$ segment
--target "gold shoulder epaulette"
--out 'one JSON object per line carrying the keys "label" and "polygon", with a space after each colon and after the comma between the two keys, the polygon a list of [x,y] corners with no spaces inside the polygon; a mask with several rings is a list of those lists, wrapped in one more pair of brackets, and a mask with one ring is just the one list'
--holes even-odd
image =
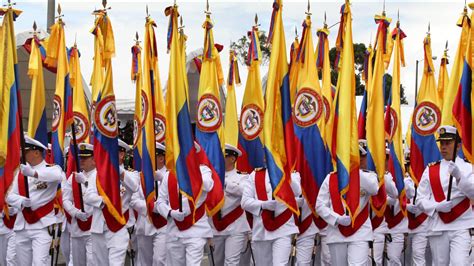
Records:
{"label": "gold shoulder epaulette", "polygon": [[433,166],[440,163],[442,161],[440,160],[438,161],[429,163],[428,166],[430,166],[428,167]]}

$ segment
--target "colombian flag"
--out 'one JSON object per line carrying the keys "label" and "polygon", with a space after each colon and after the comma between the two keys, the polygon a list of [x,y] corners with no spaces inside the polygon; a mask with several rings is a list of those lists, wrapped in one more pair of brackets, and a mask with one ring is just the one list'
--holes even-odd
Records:
{"label": "colombian flag", "polygon": [[295,66],[298,70],[295,102],[293,108],[293,115],[296,151],[296,170],[301,174],[301,186],[303,191],[303,195],[307,201],[314,216],[316,218],[315,204],[319,189],[328,173],[332,171],[331,157],[326,148],[326,146],[322,137],[324,133],[324,107],[319,80],[312,38],[311,26],[312,24],[309,14],[303,22],[303,30],[300,44],[297,56],[297,61]]}
{"label": "colombian flag", "polygon": [[400,66],[405,66],[403,46],[402,42],[406,36],[402,30],[401,31],[399,20],[397,26],[392,33],[392,37],[395,41],[394,50],[392,84],[391,93],[385,114],[385,130],[390,151],[388,165],[388,171],[392,174],[397,188],[402,212],[406,214],[406,201],[404,183],[404,179],[405,175],[404,170],[404,153],[402,137],[400,98]]}
{"label": "colombian flag", "polygon": [[449,83],[449,78],[447,68],[447,66],[449,63],[447,51],[447,44],[446,42],[446,47],[442,58],[441,59],[439,74],[438,79],[438,88],[437,88],[440,107],[443,108],[444,99],[444,95],[447,94],[447,90]]}
{"label": "colombian flag", "polygon": [[299,49],[299,42],[298,35],[296,35],[294,40],[290,47],[290,55],[289,74],[290,90],[289,95],[290,93],[290,98],[291,106],[295,105],[294,104],[296,93],[296,88],[298,80],[298,73],[299,73],[297,65],[297,56]]}
{"label": "colombian flag", "polygon": [[342,23],[346,28],[342,30],[344,43],[341,53],[341,64],[339,70],[339,76],[336,94],[334,99],[333,112],[332,148],[331,150],[336,161],[338,181],[338,185],[341,196],[345,202],[350,215],[355,220],[359,206],[360,187],[359,164],[359,153],[356,115],[354,54],[352,36],[352,15],[348,1],[341,8]]}
{"label": "colombian flag", "polygon": [[[118,126],[113,85],[112,64],[111,59],[115,53],[115,47],[112,27],[110,19],[107,15],[106,11],[102,10],[95,13],[96,17],[92,32],[95,36],[96,51],[100,54],[95,53],[94,58],[97,64],[102,63],[98,73],[94,73],[94,82],[98,81],[98,79],[103,72],[102,67],[105,67],[105,78],[102,84],[93,84],[94,106],[93,118],[94,124],[94,157],[101,160],[96,160],[97,174],[97,187],[99,195],[103,198],[106,206],[103,210],[104,218],[109,229],[114,232],[119,230],[125,225],[126,221],[122,213],[122,206],[120,192],[119,159],[118,158]],[[94,92],[94,88],[99,90]]]}
{"label": "colombian flag", "polygon": [[83,83],[82,77],[79,56],[80,58],[80,53],[75,44],[69,51],[69,59],[70,81],[71,86],[73,90],[73,106],[74,122],[76,133],[76,139],[77,143],[85,142],[90,144],[90,135],[91,133],[89,116],[89,109],[86,100]]}
{"label": "colombian flag", "polygon": [[[141,177],[142,187],[147,204],[148,214],[156,228],[159,228],[166,224],[166,220],[158,214],[152,212],[157,196],[155,193],[159,189],[154,186],[158,184],[154,179],[154,173],[157,169],[155,156],[156,140],[156,120],[155,115],[157,109],[155,99],[155,92],[161,91],[161,87],[157,65],[158,63],[157,56],[156,41],[154,32],[155,22],[149,17],[147,17],[145,28],[144,57],[143,72],[143,85],[140,98],[141,100],[141,136]],[[161,106],[162,111],[165,106]],[[162,116],[165,113],[161,111]],[[138,68],[142,68],[139,64]]]}
{"label": "colombian flag", "polygon": [[242,172],[250,173],[256,168],[260,168],[265,166],[263,144],[263,134],[262,132],[264,124],[263,122],[264,118],[265,105],[262,90],[260,71],[260,66],[262,57],[258,35],[258,29],[255,25],[249,33],[250,41],[248,56],[247,60],[248,68],[248,73],[240,117],[239,130],[239,140],[238,147],[242,152],[242,156],[237,159],[237,169]]}
{"label": "colombian flag", "polygon": [[170,62],[166,101],[167,126],[165,142],[167,147],[166,156],[166,164],[169,171],[169,175],[175,176],[178,182],[180,193],[184,195],[195,205],[202,192],[202,178],[200,173],[198,157],[194,146],[190,116],[188,106],[187,93],[188,87],[187,78],[185,70],[184,35],[178,36],[177,19],[179,15],[177,5],[167,8],[165,12],[170,18],[168,30],[168,41],[170,52]]}
{"label": "colombian flag", "polygon": [[375,21],[378,25],[377,36],[375,47],[376,51],[375,56],[375,61],[372,79],[367,90],[367,98],[366,129],[365,127],[368,150],[367,153],[367,162],[368,170],[376,171],[379,181],[379,189],[377,195],[371,197],[372,208],[377,216],[381,217],[384,213],[387,195],[385,189],[384,181],[386,152],[385,151],[385,134],[384,130],[380,130],[384,125],[384,73],[385,75],[384,59],[388,50],[387,45],[388,28],[391,20],[384,15],[375,15]]}
{"label": "colombian flag", "polygon": [[421,178],[424,170],[427,165],[440,159],[440,153],[436,142],[435,135],[436,131],[440,125],[441,121],[441,111],[438,104],[438,97],[434,75],[434,67],[432,59],[431,41],[429,32],[427,36],[424,40],[424,71],[420,86],[419,92],[417,96],[416,106],[412,116],[410,157],[411,161],[410,168],[415,179],[414,180],[417,186]]}
{"label": "colombian flag", "polygon": [[299,215],[299,211],[296,202],[295,197],[290,185],[291,180],[290,173],[290,161],[287,160],[287,154],[285,150],[285,141],[294,141],[285,134],[286,125],[293,130],[293,126],[291,118],[291,107],[289,93],[288,64],[286,54],[286,48],[283,23],[282,18],[282,5],[281,0],[274,0],[272,20],[269,36],[271,44],[272,44],[265,99],[266,104],[263,133],[264,137],[264,146],[267,168],[273,190],[273,195],[276,199],[285,204],[294,213]]}
{"label": "colombian flag", "polygon": [[133,125],[134,125],[133,134],[134,139],[133,148],[133,161],[135,170],[141,172],[142,170],[142,130],[141,132],[142,124],[142,118],[145,116],[142,113],[142,94],[143,78],[141,58],[141,48],[138,43],[131,48],[132,58],[131,80],[136,84],[135,93],[135,111]]}
{"label": "colombian flag", "polygon": [[212,171],[212,176],[214,180],[214,186],[207,196],[206,203],[206,207],[209,215],[212,216],[221,208],[224,202],[224,197],[223,188],[225,173],[224,147],[225,143],[224,135],[223,118],[219,89],[221,84],[219,78],[222,74],[222,70],[220,64],[220,56],[214,44],[214,40],[212,28],[214,26],[208,13],[206,19],[203,25],[204,31],[204,48],[203,52],[199,86],[196,125],[196,139],[204,150],[200,156],[205,155],[207,158],[203,161]]}
{"label": "colombian flag", "polygon": [[442,112],[442,125],[453,125],[455,124],[453,116],[453,106],[460,83],[463,72],[464,65],[466,52],[466,48],[468,44],[468,40],[470,29],[470,19],[467,11],[467,7],[465,7],[463,12],[457,22],[457,26],[461,28],[461,34],[459,39],[458,46],[454,60],[452,62],[451,75],[449,80],[448,85],[444,94]]}
{"label": "colombian flag", "polygon": [[41,142],[44,146],[48,146],[46,111],[44,79],[43,74],[43,66],[42,55],[40,49],[41,45],[39,40],[35,34],[31,41],[31,49],[28,70],[28,75],[32,81],[30,103],[28,127],[28,135],[33,138]]}
{"label": "colombian flag", "polygon": [[318,70],[320,70],[322,74],[322,93],[324,122],[325,122],[324,128],[323,139],[329,151],[330,146],[329,144],[331,137],[330,133],[331,127],[329,124],[331,108],[333,101],[335,92],[332,85],[331,80],[331,71],[329,53],[329,43],[328,38],[330,33],[326,23],[324,27],[317,30],[318,42],[315,54],[316,54],[316,63]]}
{"label": "colombian flag", "polygon": [[227,82],[227,93],[225,115],[224,122],[226,143],[236,147],[238,146],[239,127],[237,113],[235,89],[235,85],[239,85],[241,84],[237,58],[234,51],[231,50],[229,58],[229,70]]}
{"label": "colombian flag", "polygon": [[67,50],[65,42],[64,22],[59,18],[56,23],[51,28],[51,34],[48,41],[47,56],[44,63],[50,67],[56,67],[56,89],[53,104],[52,138],[51,140],[52,148],[52,154],[54,163],[64,168],[64,157],[63,153],[65,133],[67,129],[73,122],[72,99],[72,90],[69,78],[69,65],[67,55]]}
{"label": "colombian flag", "polygon": [[[453,112],[455,123],[462,140],[462,144],[463,152],[468,161],[474,162],[473,154],[474,155],[473,149],[474,133],[473,127],[474,117],[473,103],[474,101],[473,85],[472,70],[474,52],[474,48],[472,43],[474,40],[474,28],[471,27],[469,35],[468,42],[462,75],[453,108]],[[474,4],[470,3],[469,7],[474,10]],[[473,18],[473,14],[471,12],[471,22]]]}
{"label": "colombian flag", "polygon": [[1,139],[6,141],[0,141],[0,209],[4,209],[5,192],[7,192],[13,180],[15,170],[19,167],[20,159],[20,137],[22,133],[20,129],[20,124],[21,102],[17,74],[17,56],[13,21],[21,14],[21,11],[10,7],[6,8],[0,8],[0,15],[4,16],[1,30],[0,53],[3,55],[0,67],[0,135]]}

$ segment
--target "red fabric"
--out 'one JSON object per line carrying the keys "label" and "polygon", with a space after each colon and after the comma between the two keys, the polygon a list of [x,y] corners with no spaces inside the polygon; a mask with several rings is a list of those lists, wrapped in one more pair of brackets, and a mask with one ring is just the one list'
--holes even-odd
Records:
{"label": "red fabric", "polygon": [[[441,184],[440,175],[440,162],[436,163],[436,164],[429,166],[429,176],[430,180],[431,188],[433,192],[434,198],[437,202],[443,202],[446,198]],[[449,213],[438,212],[439,216],[444,223],[450,223],[455,220],[471,207],[470,201],[466,196],[464,199],[451,209]]]}
{"label": "red fabric", "polygon": [[[167,221],[165,217],[163,217],[159,214],[152,211],[153,210],[155,206],[155,202],[153,201],[149,201],[148,204],[151,205],[147,208],[148,214],[148,216],[151,217],[151,220],[155,228],[159,229],[166,225],[167,223]],[[134,213],[136,218],[137,218],[137,214],[135,210]]]}
{"label": "red fabric", "polygon": [[[27,207],[23,208],[22,213],[25,219],[29,224],[33,224],[37,222],[42,218],[50,213],[54,210],[54,204],[56,197],[49,202],[35,210],[33,210],[29,207]],[[18,191],[20,195],[25,197],[26,195],[26,191],[23,174],[19,173],[18,176]]]}
{"label": "red fabric", "polygon": [[10,229],[13,229],[16,219],[16,215],[14,215],[7,217],[7,216],[6,214],[3,218],[3,222],[6,227]]}
{"label": "red fabric", "polygon": [[243,209],[239,206],[233,210],[225,216],[219,217],[220,216],[220,212],[212,217],[214,226],[216,230],[221,231],[225,230],[228,226],[234,222],[244,213]]}
{"label": "red fabric", "polygon": [[428,215],[424,213],[420,214],[421,215],[416,216],[412,213],[411,212],[407,212],[408,222],[409,220],[408,227],[411,230],[413,230],[419,227],[428,217]]}
{"label": "red fabric", "polygon": [[390,229],[396,226],[402,221],[404,217],[403,212],[399,211],[395,216],[394,213],[394,209],[392,206],[388,208],[386,208],[385,213],[385,219],[387,223],[388,228]]}
{"label": "red fabric", "polygon": [[371,218],[371,223],[373,231],[374,230],[378,228],[383,221],[384,216],[378,217],[379,216],[375,216]]}
{"label": "red fabric", "polygon": [[[345,212],[342,202],[339,191],[338,184],[337,172],[330,175],[329,186],[330,195],[333,208],[335,212],[343,216]],[[365,222],[369,216],[368,203],[358,215],[355,218],[353,225],[347,226],[338,225],[339,231],[346,237],[353,235]]]}
{"label": "red fabric", "polygon": [[[195,218],[193,221],[194,205],[189,202],[190,206],[191,214],[185,217],[183,221],[178,221],[174,220],[176,225],[179,230],[183,231],[189,229],[195,222],[202,218],[205,212],[205,208],[203,203],[195,212]],[[170,173],[168,179],[168,189],[170,205],[173,210],[179,209],[180,201],[179,203],[178,187],[178,183],[176,178],[174,174]]]}
{"label": "red fabric", "polygon": [[306,230],[310,227],[311,223],[313,220],[313,215],[311,214],[302,221],[300,223],[299,219],[296,219],[299,230],[299,233],[300,235],[306,232]]}
{"label": "red fabric", "polygon": [[[268,231],[275,231],[288,221],[292,216],[292,211],[287,208],[284,212],[279,215],[275,217],[273,211],[266,210],[262,210],[262,219],[264,227]],[[266,169],[256,171],[255,178],[255,183],[257,198],[262,201],[267,201],[268,199],[265,186],[265,179]]]}
{"label": "red fabric", "polygon": [[313,219],[316,225],[320,230],[326,228],[327,224],[328,225],[326,221],[324,221],[321,217],[317,216],[319,217],[314,217],[314,219]]}

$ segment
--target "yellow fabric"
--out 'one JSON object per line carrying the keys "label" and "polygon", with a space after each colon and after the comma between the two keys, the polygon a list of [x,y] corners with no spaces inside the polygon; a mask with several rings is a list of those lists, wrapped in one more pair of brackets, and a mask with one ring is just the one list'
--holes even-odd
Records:
{"label": "yellow fabric", "polygon": [[[236,78],[228,76],[232,81],[227,82],[227,94],[225,112],[225,118],[224,122],[225,132],[225,143],[229,144],[235,147],[239,146],[238,145],[238,135],[239,131],[238,124],[237,106],[236,102],[235,84]],[[230,62],[229,66],[233,69],[228,72],[231,73],[232,72],[235,77],[239,74],[235,70],[235,66],[238,62],[234,52],[231,50],[229,58]]]}
{"label": "yellow fabric", "polygon": [[[81,114],[87,119],[87,123],[90,131],[89,110],[86,102],[86,98],[83,86],[81,70],[80,65],[79,54],[77,50],[70,56],[69,64],[70,72],[70,80],[71,86],[73,90],[73,110],[75,117],[77,113]],[[90,134],[87,134],[82,142],[90,143],[90,137],[89,139]],[[74,49],[78,49],[75,46]]]}

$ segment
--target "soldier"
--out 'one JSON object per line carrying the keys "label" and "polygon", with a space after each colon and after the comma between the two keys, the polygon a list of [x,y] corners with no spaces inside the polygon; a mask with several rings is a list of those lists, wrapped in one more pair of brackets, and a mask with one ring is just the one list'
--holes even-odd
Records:
{"label": "soldier", "polygon": [[432,261],[427,261],[427,254],[426,253],[428,245],[427,230],[429,223],[428,216],[419,209],[415,204],[416,188],[409,171],[410,163],[410,150],[406,148],[405,153],[406,174],[405,183],[405,187],[407,199],[407,205],[408,233],[408,242],[411,254],[411,263],[415,266],[430,265]]}
{"label": "soldier", "polygon": [[[404,238],[403,235],[394,235],[391,229],[397,224],[393,217],[394,215],[394,206],[397,205],[398,199],[398,192],[392,175],[390,172],[386,171],[384,175],[384,183],[386,194],[386,201],[387,205],[385,211],[380,217],[372,213],[372,217],[371,221],[374,234],[373,249],[373,260],[376,265],[384,265],[384,251],[387,250],[387,256],[398,257],[391,254],[395,253],[388,250],[394,251],[394,247],[398,247],[401,242],[403,249],[403,242]],[[386,152],[385,169],[388,169],[388,162],[390,150],[386,147]],[[399,265],[392,261],[397,259],[388,257],[389,265]],[[359,140],[362,146],[366,145],[366,140]],[[403,213],[398,212],[400,207],[398,207],[397,213],[403,217]],[[388,249],[390,245],[392,249]]]}
{"label": "soldier", "polygon": [[[212,238],[212,230],[209,224],[207,216],[205,214],[205,202],[208,192],[212,190],[214,183],[211,170],[207,166],[201,165],[200,170],[202,178],[202,193],[197,201],[195,213],[194,222],[190,208],[190,204],[187,198],[183,196],[180,203],[179,190],[178,183],[175,177],[170,178],[169,172],[166,173],[159,189],[159,195],[155,205],[155,212],[157,212],[162,216],[167,218],[167,236],[166,243],[167,255],[166,260],[168,265],[176,266],[181,265],[200,265],[203,257],[203,250],[208,238]],[[201,148],[196,142],[195,144],[196,152],[199,153]],[[177,206],[182,205],[182,212]]]}
{"label": "soldier", "polygon": [[351,224],[351,219],[344,211],[345,207],[341,201],[337,183],[337,172],[330,173],[323,182],[318,195],[316,205],[316,211],[329,225],[327,231],[327,240],[329,247],[332,265],[366,265],[369,252],[369,247],[368,242],[373,240],[372,228],[369,216],[369,197],[376,194],[378,190],[378,183],[376,174],[362,169],[366,169],[367,159],[367,153],[366,146],[359,144],[360,156],[360,199],[359,203],[360,209],[356,216],[353,227]]}
{"label": "soldier", "polygon": [[[136,223],[137,247],[138,251],[137,260],[137,265],[151,265],[155,266],[162,265],[166,265],[166,249],[164,244],[166,243],[166,219],[156,214],[158,217],[150,217],[148,214],[147,204],[140,181],[139,188],[133,195],[130,205],[138,214]],[[155,183],[160,187],[163,177],[167,171],[165,164],[165,146],[157,142],[156,145],[156,163],[157,169],[155,175]]]}
{"label": "soldier", "polygon": [[[105,220],[102,210],[105,206],[104,200],[99,194],[97,188],[97,177],[94,175],[89,177],[88,186],[84,199],[85,204],[93,207],[92,213],[93,217],[91,225],[91,233],[93,256],[93,263],[97,265],[120,265],[124,263],[127,248],[129,241],[126,225],[114,232],[109,229]],[[129,205],[132,194],[138,190],[138,183],[136,178],[123,168],[123,162],[125,155],[125,150],[119,149],[120,193],[122,201],[122,213],[127,221],[129,216],[134,214],[129,214]],[[95,160],[100,160],[100,158],[95,158]]]}
{"label": "soldier", "polygon": [[[92,206],[84,204],[81,206],[84,196],[91,181],[97,174],[95,161],[93,154],[93,145],[86,143],[81,143],[77,145],[78,147],[78,155],[81,172],[72,174],[63,185],[63,207],[70,216],[70,231],[71,237],[72,259],[73,265],[92,265],[92,245],[90,229],[91,223]],[[78,186],[81,186],[82,196],[79,192]],[[82,206],[85,210],[80,210]]]}
{"label": "soldier", "polygon": [[314,217],[312,212],[307,202],[302,193],[301,182],[301,176],[297,171],[291,174],[292,180],[292,188],[295,194],[296,198],[300,211],[300,215],[297,222],[299,233],[296,242],[296,259],[297,265],[311,265],[312,255],[316,234],[320,231],[314,222]]}
{"label": "soldier", "polygon": [[[295,224],[292,211],[284,204],[271,198],[273,193],[268,172],[265,168],[257,169],[251,173],[244,186],[241,204],[242,208],[253,215],[252,238],[252,245],[255,262],[256,265],[287,265],[291,253],[292,243],[292,239],[294,235],[299,233],[298,228]],[[298,185],[294,185],[291,187],[298,187]]]}
{"label": "soldier", "polygon": [[[213,231],[214,259],[215,265],[239,265],[241,257],[241,252],[245,250],[247,240],[247,236],[250,231],[250,227],[245,214],[240,204],[242,196],[244,182],[248,177],[247,175],[239,174],[235,168],[235,164],[238,157],[242,155],[241,151],[237,148],[229,144],[225,144],[225,169],[226,169],[224,186],[225,200],[222,209],[215,215],[209,218]],[[251,262],[246,261],[247,265]]]}
{"label": "soldier", "polygon": [[0,212],[0,265],[12,266],[17,265],[16,250],[16,246],[15,233],[13,230],[13,228],[18,210],[16,208],[9,206],[5,206],[3,211]]}
{"label": "soldier", "polygon": [[419,185],[416,205],[424,212],[430,216],[430,225],[428,235],[434,265],[466,265],[470,264],[469,254],[470,250],[470,234],[469,229],[474,227],[474,214],[469,199],[474,197],[474,184],[473,165],[458,157],[456,153],[459,149],[461,140],[455,127],[449,126],[441,126],[438,130],[441,155],[443,159],[435,163],[430,164],[424,171]]}
{"label": "soldier", "polygon": [[[47,229],[56,223],[56,219],[54,211],[54,202],[56,195],[58,185],[64,176],[64,174],[60,166],[46,164],[43,156],[46,147],[38,141],[25,135],[25,157],[27,164],[21,164],[20,169],[21,173],[14,179],[11,192],[7,195],[7,203],[17,209],[22,210],[18,214],[15,222],[14,229],[16,236],[16,253],[18,261],[18,265],[46,265],[49,261],[49,250],[52,239]],[[28,186],[25,186],[24,177],[25,175]]]}

